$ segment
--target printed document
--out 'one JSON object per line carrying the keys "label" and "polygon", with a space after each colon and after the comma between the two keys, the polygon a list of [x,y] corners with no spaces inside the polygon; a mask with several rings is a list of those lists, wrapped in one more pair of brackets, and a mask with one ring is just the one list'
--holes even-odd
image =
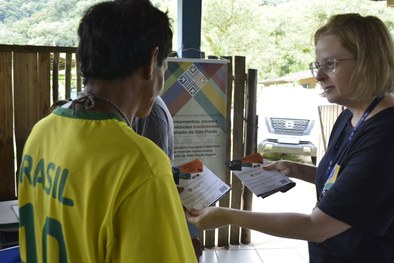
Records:
{"label": "printed document", "polygon": [[227,163],[227,165],[232,171],[242,182],[246,187],[256,195],[260,197],[264,198],[277,192],[285,192],[294,187],[296,183],[286,176],[277,171],[266,171],[262,169],[263,166],[268,164],[268,161],[263,159],[263,158],[259,153],[250,155],[249,155],[239,160],[235,160]]}
{"label": "printed document", "polygon": [[225,183],[202,163],[200,160],[196,159],[192,161],[172,168],[175,181],[176,182],[182,203],[187,209],[195,209],[199,210],[206,207],[210,206],[226,194],[231,188]]}

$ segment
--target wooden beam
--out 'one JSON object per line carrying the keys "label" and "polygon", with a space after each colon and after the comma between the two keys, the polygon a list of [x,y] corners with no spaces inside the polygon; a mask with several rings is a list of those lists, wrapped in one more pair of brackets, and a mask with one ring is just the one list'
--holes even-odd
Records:
{"label": "wooden beam", "polygon": [[60,52],[71,53],[75,53],[77,49],[76,47],[69,47],[49,46],[42,46],[22,45],[6,45],[0,44],[0,51],[3,52],[17,52],[22,53],[26,52],[27,53],[48,52]]}
{"label": "wooden beam", "polygon": [[387,7],[394,7],[394,0],[387,0]]}

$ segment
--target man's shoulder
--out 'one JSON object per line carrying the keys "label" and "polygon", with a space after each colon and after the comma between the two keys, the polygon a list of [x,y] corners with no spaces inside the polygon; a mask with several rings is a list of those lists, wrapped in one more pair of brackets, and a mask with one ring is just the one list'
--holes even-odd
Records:
{"label": "man's shoulder", "polygon": [[147,116],[150,117],[155,118],[162,119],[169,123],[171,120],[172,122],[172,117],[170,112],[167,106],[163,100],[158,96],[155,101],[153,105],[151,113]]}

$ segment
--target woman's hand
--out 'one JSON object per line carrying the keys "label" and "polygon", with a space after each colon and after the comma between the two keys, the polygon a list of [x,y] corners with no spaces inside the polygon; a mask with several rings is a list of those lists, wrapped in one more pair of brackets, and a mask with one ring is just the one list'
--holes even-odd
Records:
{"label": "woman's hand", "polygon": [[209,229],[213,229],[221,227],[229,224],[228,219],[226,216],[226,208],[218,207],[208,207],[201,210],[196,210],[192,209],[186,213],[188,221],[203,230]]}
{"label": "woman's hand", "polygon": [[291,178],[294,173],[294,172],[292,169],[292,163],[289,161],[276,161],[267,165],[263,166],[263,170],[270,171],[278,171],[282,174]]}
{"label": "woman's hand", "polygon": [[302,180],[310,183],[314,183],[315,179],[316,168],[315,166],[299,163],[283,160],[279,161],[276,161],[270,164],[263,166],[263,170],[270,171],[278,171],[282,174],[288,177],[290,177]]}

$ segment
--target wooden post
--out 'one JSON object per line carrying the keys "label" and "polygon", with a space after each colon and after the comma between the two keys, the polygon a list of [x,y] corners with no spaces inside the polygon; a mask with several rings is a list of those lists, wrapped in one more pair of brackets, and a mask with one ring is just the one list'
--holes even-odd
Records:
{"label": "wooden post", "polygon": [[[257,69],[248,69],[247,80],[247,102],[246,100],[247,108],[247,115],[246,138],[246,142],[245,153],[246,155],[258,152],[257,151],[257,145],[256,138],[257,130],[256,113],[257,73]],[[250,190],[245,187],[243,195],[243,210],[252,211],[252,206],[253,194]],[[242,228],[241,233],[241,243],[247,244],[251,242],[251,230]]]}
{"label": "wooden post", "polygon": [[[235,159],[240,158],[244,156],[244,101],[246,73],[245,72],[245,57],[235,56],[235,63],[234,102],[233,113],[234,117],[233,122],[233,137],[232,141],[233,153],[233,158]],[[239,179],[233,175],[232,180],[231,203],[231,207],[235,209],[241,209],[243,186]],[[230,244],[239,244],[240,240],[240,228],[236,226],[230,226]]]}
{"label": "wooden post", "polygon": [[37,71],[37,53],[30,53],[14,52],[14,98],[15,130],[15,135],[17,158],[17,168],[21,160],[23,147],[32,127],[38,119],[34,118],[38,115],[36,110],[33,106],[33,104],[38,104],[40,94],[37,93],[38,80]]}
{"label": "wooden post", "polygon": [[[232,128],[231,121],[232,98],[233,88],[233,62],[232,57],[222,57],[228,60],[227,75],[228,79],[227,80],[227,93],[226,116],[226,123],[227,121],[226,130],[226,160],[231,160],[231,137],[232,139],[231,132]],[[229,247],[229,226],[219,228],[218,233],[218,247]],[[230,207],[230,195],[226,195],[226,196],[222,198],[219,202],[219,206],[224,207]],[[230,175],[231,175],[230,171],[226,170],[225,178],[224,180],[226,184],[231,185]]]}
{"label": "wooden post", "polygon": [[76,71],[76,80],[77,95],[80,91],[81,93],[82,87],[82,79],[80,69],[80,64],[78,60],[77,61],[76,57],[75,55]]}
{"label": "wooden post", "polygon": [[15,191],[15,171],[14,164],[15,166],[14,151],[13,128],[13,114],[12,91],[12,51],[7,52],[0,52],[0,94],[1,92],[0,101],[0,143],[1,147],[0,154],[0,201],[15,199],[16,194]]}
{"label": "wooden post", "polygon": [[57,102],[55,101],[59,100],[59,63],[60,57],[59,52],[54,52],[53,54],[54,60],[53,58],[52,71],[52,103]]}
{"label": "wooden post", "polygon": [[40,95],[37,102],[39,109],[38,115],[38,119],[42,118],[49,114],[50,110],[51,97],[50,94],[50,82],[51,78],[50,69],[50,52],[38,52],[38,88],[36,92],[39,92]]}
{"label": "wooden post", "polygon": [[321,105],[323,106],[318,106],[318,111],[320,127],[319,143],[317,157],[317,162],[319,162],[324,155],[325,154],[328,142],[328,139],[331,133],[332,128],[337,118],[344,109],[344,107],[340,105]]}
{"label": "wooden post", "polygon": [[65,98],[67,99],[71,98],[71,76],[72,58],[72,53],[66,53],[65,64]]}

